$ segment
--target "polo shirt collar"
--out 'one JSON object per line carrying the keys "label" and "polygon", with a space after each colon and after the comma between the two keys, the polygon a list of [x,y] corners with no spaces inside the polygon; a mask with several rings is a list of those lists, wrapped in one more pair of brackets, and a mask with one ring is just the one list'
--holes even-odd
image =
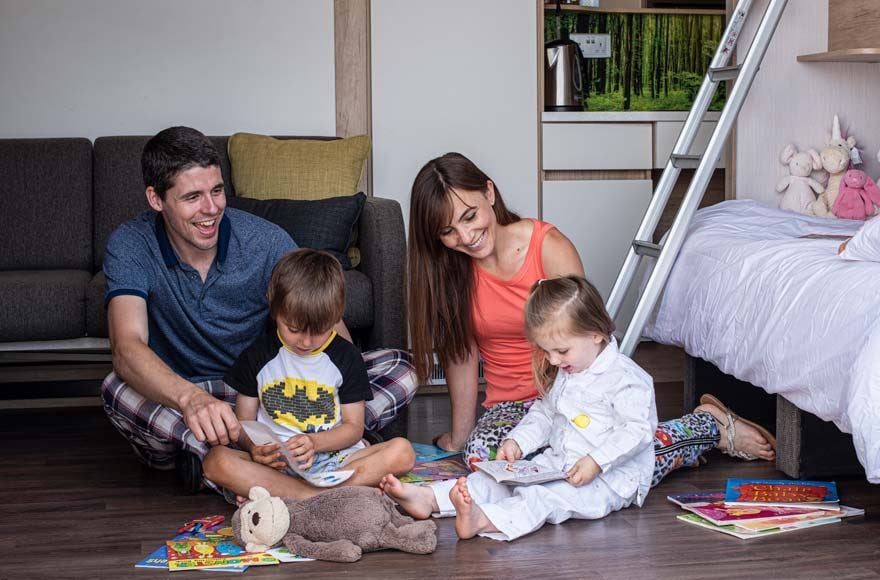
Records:
{"label": "polo shirt collar", "polygon": [[[170,268],[180,264],[179,260],[172,246],[168,237],[164,222],[164,216],[158,211],[155,223],[155,231],[158,244],[166,267]],[[223,264],[228,254],[228,250],[231,234],[231,225],[229,217],[224,213],[221,220],[218,238],[218,250],[216,260],[218,264]]]}

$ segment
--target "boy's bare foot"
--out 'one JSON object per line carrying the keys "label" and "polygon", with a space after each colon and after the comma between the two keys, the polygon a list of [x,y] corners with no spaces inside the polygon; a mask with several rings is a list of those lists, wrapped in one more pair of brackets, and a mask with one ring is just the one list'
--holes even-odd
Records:
{"label": "boy's bare foot", "polygon": [[[775,451],[766,437],[757,429],[744,420],[737,418],[735,425],[735,434],[733,446],[736,451],[748,454],[764,460],[771,461],[775,459]],[[714,404],[701,404],[696,410],[707,412],[711,414],[715,420],[721,435],[720,439],[717,445],[722,451],[730,451],[726,434],[728,419],[723,410]]]}
{"label": "boy's bare foot", "polygon": [[449,497],[456,509],[456,521],[455,526],[456,532],[460,539],[469,539],[481,532],[488,531],[498,531],[491,523],[481,508],[474,503],[467,487],[467,481],[466,477],[461,477],[450,492]]}
{"label": "boy's bare foot", "polygon": [[237,508],[238,507],[240,507],[249,501],[249,500],[250,499],[240,495],[236,495],[235,500]]}
{"label": "boy's bare foot", "polygon": [[436,503],[433,490],[427,487],[401,482],[392,474],[387,474],[379,481],[379,487],[384,493],[397,502],[406,513],[416,519],[428,519],[433,512],[439,509]]}

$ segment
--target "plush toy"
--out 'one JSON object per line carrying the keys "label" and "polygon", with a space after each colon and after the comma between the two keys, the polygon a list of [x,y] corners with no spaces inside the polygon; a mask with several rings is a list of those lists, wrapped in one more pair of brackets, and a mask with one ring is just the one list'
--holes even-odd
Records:
{"label": "plush toy", "polygon": [[874,204],[880,205],[880,190],[870,177],[862,170],[849,170],[844,174],[840,188],[840,192],[832,209],[835,216],[846,219],[863,220],[874,215]]}
{"label": "plush toy", "polygon": [[334,488],[305,500],[272,497],[265,488],[255,486],[250,489],[249,501],[240,506],[231,519],[235,539],[250,552],[263,551],[281,542],[291,551],[305,557],[338,562],[353,562],[359,560],[363,552],[385,549],[394,549],[416,554],[431,554],[436,548],[436,524],[430,520],[416,521],[399,513],[393,501],[375,488],[356,486]]}
{"label": "plush toy", "polygon": [[821,169],[822,165],[819,153],[812,149],[799,153],[795,145],[789,144],[783,151],[780,157],[781,163],[788,165],[790,175],[783,178],[779,181],[776,187],[777,192],[785,192],[779,202],[779,208],[807,215],[813,215],[812,205],[816,200],[816,194],[821,194],[825,188],[817,181],[809,176],[813,171]]}
{"label": "plush toy", "polygon": [[839,119],[836,114],[833,120],[832,133],[820,155],[823,168],[829,175],[825,190],[812,205],[813,214],[823,217],[833,217],[833,207],[839,193],[839,188],[844,172],[848,169],[851,159],[851,150],[855,147],[856,141],[851,135],[844,140],[841,135]]}

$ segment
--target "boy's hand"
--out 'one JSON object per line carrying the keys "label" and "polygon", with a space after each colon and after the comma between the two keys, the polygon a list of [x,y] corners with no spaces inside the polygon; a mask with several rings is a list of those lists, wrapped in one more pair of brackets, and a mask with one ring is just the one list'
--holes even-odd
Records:
{"label": "boy's hand", "polygon": [[592,457],[587,455],[576,462],[574,466],[567,472],[567,481],[574,486],[577,487],[587,484],[594,480],[597,475],[602,471],[600,467]]}
{"label": "boy's hand", "polygon": [[497,450],[496,457],[497,460],[514,461],[520,459],[523,455],[521,448],[515,440],[511,439],[505,439]]}
{"label": "boy's hand", "polygon": [[315,451],[315,446],[313,441],[308,434],[301,434],[290,438],[286,444],[288,449],[299,463],[299,468],[304,470],[311,467],[314,459]]}
{"label": "boy's hand", "polygon": [[286,462],[281,454],[277,443],[270,443],[263,445],[253,445],[250,452],[253,462],[268,466],[279,471],[283,471],[288,467]]}

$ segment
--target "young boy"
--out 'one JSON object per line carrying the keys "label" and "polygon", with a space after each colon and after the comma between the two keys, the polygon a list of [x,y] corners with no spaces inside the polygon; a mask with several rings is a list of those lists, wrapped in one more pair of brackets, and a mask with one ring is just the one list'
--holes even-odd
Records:
{"label": "young boy", "polygon": [[[406,439],[398,438],[368,447],[362,440],[364,425],[364,402],[372,397],[363,358],[355,347],[336,333],[333,327],[341,321],[345,305],[344,277],[339,262],[328,253],[300,248],[285,255],[274,268],[268,287],[270,315],[276,327],[258,339],[240,355],[223,380],[238,392],[235,413],[239,420],[256,420],[272,429],[299,463],[299,468],[311,474],[348,468],[356,473],[343,484],[376,486],[385,473],[404,474],[414,465],[414,451]],[[204,461],[205,477],[243,498],[254,485],[265,487],[273,496],[308,497],[322,490],[308,484],[290,469],[276,444],[254,446],[243,432],[238,442],[243,451],[221,446],[213,447]]]}

